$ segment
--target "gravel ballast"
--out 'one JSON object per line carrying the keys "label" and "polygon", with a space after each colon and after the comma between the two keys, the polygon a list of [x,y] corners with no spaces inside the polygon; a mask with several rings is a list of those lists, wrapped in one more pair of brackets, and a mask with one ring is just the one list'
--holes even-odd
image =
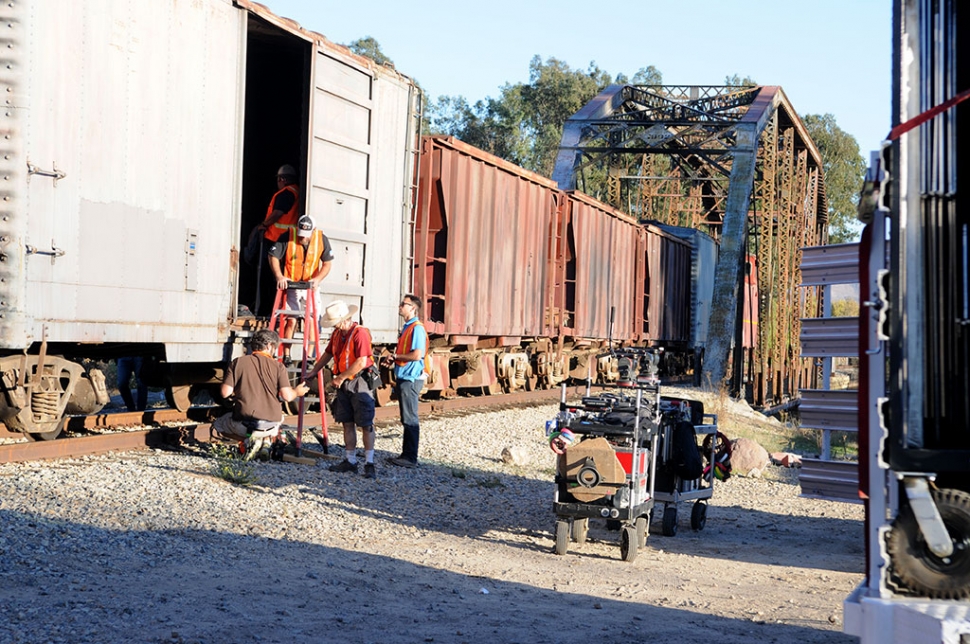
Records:
{"label": "gravel ballast", "polygon": [[[554,554],[552,500],[555,457],[544,440],[544,421],[555,416],[557,405],[422,420],[420,466],[409,470],[384,463],[402,447],[399,424],[378,428],[377,480],[326,471],[331,459],[310,465],[270,462],[254,463],[255,484],[245,488],[220,479],[207,452],[140,451],[76,459],[0,466],[0,599],[5,617],[0,626],[0,642],[515,642],[746,641],[853,642],[841,632],[841,601],[862,578],[862,505],[801,498],[791,470],[776,470],[761,479],[734,477],[716,486],[704,531],[690,531],[688,507],[681,511],[680,534],[664,538],[655,520],[646,547],[632,564],[620,560],[617,535],[594,523],[587,543],[561,557]],[[524,465],[507,465],[500,456],[506,447],[517,447]],[[332,453],[342,453],[341,431],[331,428]]]}

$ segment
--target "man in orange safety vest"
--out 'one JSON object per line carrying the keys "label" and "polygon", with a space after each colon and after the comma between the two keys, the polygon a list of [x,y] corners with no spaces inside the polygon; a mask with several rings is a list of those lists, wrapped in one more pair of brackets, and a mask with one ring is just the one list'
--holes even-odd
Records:
{"label": "man in orange safety vest", "polygon": [[[333,259],[332,249],[329,240],[315,225],[311,217],[304,215],[298,221],[296,227],[296,236],[285,233],[270,247],[268,257],[269,264],[275,277],[278,289],[286,291],[286,310],[299,311],[303,310],[308,292],[313,292],[319,305],[319,295],[317,291],[320,282],[329,274]],[[296,318],[287,317],[283,332],[285,340],[293,337],[296,325]],[[297,289],[289,288],[291,282],[307,282],[310,289]],[[290,344],[284,344],[284,363],[290,365]],[[309,331],[315,338],[318,329],[314,328]]]}

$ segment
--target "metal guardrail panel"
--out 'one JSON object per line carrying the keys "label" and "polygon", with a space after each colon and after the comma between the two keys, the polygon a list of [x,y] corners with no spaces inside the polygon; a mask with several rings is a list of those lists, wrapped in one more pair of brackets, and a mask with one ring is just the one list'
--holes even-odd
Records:
{"label": "metal guardrail panel", "polygon": [[802,248],[801,275],[802,281],[801,286],[821,286],[837,284],[854,284],[859,282],[859,243],[855,243],[820,246]]}
{"label": "metal guardrail panel", "polygon": [[802,463],[798,478],[802,492],[802,496],[857,502],[861,502],[858,493],[858,462],[852,461],[825,461],[814,459],[802,459]]}
{"label": "metal guardrail panel", "polygon": [[858,390],[801,390],[799,408],[800,424],[803,428],[853,432],[858,432]]}
{"label": "metal guardrail panel", "polygon": [[857,317],[838,317],[836,318],[802,318],[801,323],[801,356],[806,357],[854,357],[858,355],[859,334]]}

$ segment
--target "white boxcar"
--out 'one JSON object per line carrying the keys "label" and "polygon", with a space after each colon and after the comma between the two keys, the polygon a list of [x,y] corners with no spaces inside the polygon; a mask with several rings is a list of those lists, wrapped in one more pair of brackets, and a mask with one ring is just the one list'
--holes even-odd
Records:
{"label": "white boxcar", "polygon": [[238,348],[234,333],[246,327],[239,316],[261,300],[260,314],[268,315],[276,291],[269,270],[239,263],[239,249],[262,218],[275,189],[275,169],[288,162],[298,169],[306,209],[330,237],[337,255],[321,301],[340,297],[362,306],[362,318],[380,342],[396,338],[396,302],[409,283],[409,229],[419,93],[411,79],[340,47],[259,5],[243,0],[75,0],[25,0],[0,6],[5,56],[0,78],[3,87],[0,238],[0,357],[0,417],[9,427],[41,435],[55,435],[71,394],[90,387],[77,359],[131,354],[152,356],[156,381],[175,387],[212,376]]}

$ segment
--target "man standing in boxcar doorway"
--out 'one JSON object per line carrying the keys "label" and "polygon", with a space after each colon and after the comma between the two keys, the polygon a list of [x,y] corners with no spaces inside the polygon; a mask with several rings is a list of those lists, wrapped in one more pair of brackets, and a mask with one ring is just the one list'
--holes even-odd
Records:
{"label": "man standing in boxcar doorway", "polygon": [[258,315],[260,307],[262,278],[262,259],[266,247],[274,243],[286,232],[292,232],[296,225],[300,208],[298,200],[299,190],[296,184],[297,176],[296,169],[292,165],[286,164],[279,168],[276,176],[277,190],[270,202],[264,220],[251,233],[244,255],[247,262],[253,263],[253,257],[257,263],[257,285],[254,312]]}
{"label": "man standing in boxcar doorway", "polygon": [[425,329],[420,321],[421,299],[409,294],[403,297],[399,305],[399,315],[405,320],[394,355],[384,359],[385,366],[389,367],[393,365],[401,420],[403,427],[403,448],[400,456],[388,459],[391,464],[412,469],[417,465],[419,440],[418,400],[427,376],[426,361],[428,346],[428,337]]}
{"label": "man standing in boxcar doorway", "polygon": [[265,219],[257,228],[267,242],[274,243],[285,233],[292,231],[297,223],[299,207],[298,208],[299,189],[296,184],[297,176],[295,168],[291,165],[287,164],[280,167],[277,173],[277,191],[274,195],[268,207]]}

